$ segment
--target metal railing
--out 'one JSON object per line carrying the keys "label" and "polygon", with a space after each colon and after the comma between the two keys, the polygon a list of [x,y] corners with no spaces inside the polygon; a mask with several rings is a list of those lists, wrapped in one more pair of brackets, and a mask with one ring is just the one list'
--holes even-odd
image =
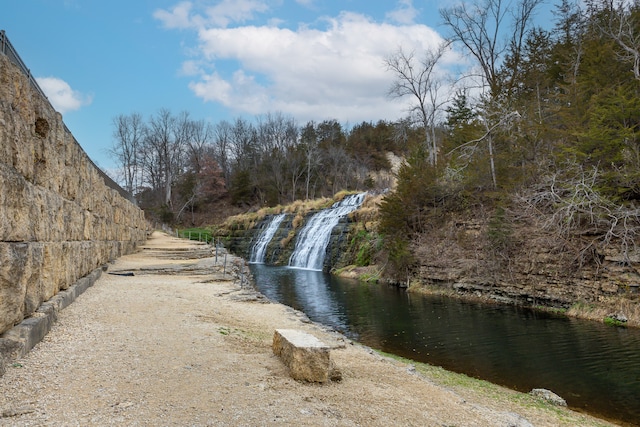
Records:
{"label": "metal railing", "polygon": [[30,72],[26,65],[22,60],[16,50],[8,39],[4,30],[0,30],[0,49],[3,54],[7,56],[10,61],[20,68],[23,73],[27,76],[33,88],[37,90],[42,97],[48,100],[48,98],[40,87],[35,79]]}
{"label": "metal railing", "polygon": [[[29,69],[20,57],[17,51],[11,43],[6,35],[5,30],[0,30],[0,52],[3,54],[27,76],[31,85],[39,94],[42,98],[48,102],[51,108],[55,110],[48,98],[35,79],[32,75]],[[137,205],[135,198],[128,192],[119,185],[92,161],[70,131],[63,121],[64,130],[70,135],[74,142],[81,150],[85,154],[86,158],[93,167],[99,174],[103,178],[105,185],[117,191],[121,196]]]}

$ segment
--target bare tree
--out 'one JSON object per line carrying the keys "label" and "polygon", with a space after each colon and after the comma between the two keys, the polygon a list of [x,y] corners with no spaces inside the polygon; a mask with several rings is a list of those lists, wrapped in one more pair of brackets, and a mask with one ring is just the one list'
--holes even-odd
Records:
{"label": "bare tree", "polygon": [[141,148],[145,130],[145,126],[142,117],[139,113],[134,113],[130,115],[119,115],[113,119],[114,130],[113,135],[114,139],[112,147],[110,151],[112,156],[118,161],[124,181],[124,189],[133,195],[140,185],[141,161]]}
{"label": "bare tree", "polygon": [[616,42],[621,49],[619,56],[622,61],[632,62],[632,70],[635,78],[640,80],[640,23],[638,20],[640,9],[640,1],[636,0],[629,1],[627,0],[590,0],[588,3],[590,9],[596,13],[601,12],[604,18],[602,21],[596,21],[598,24],[602,33],[611,38]]}
{"label": "bare tree", "polygon": [[448,155],[458,150],[462,152],[462,156],[469,159],[476,153],[481,143],[486,142],[489,156],[490,168],[493,188],[497,188],[497,180],[495,162],[495,150],[492,135],[495,130],[501,127],[509,127],[513,121],[520,119],[520,115],[517,111],[504,114],[498,114],[502,117],[498,120],[490,120],[483,116],[480,116],[480,120],[485,128],[485,133],[480,137],[460,145],[449,152]]}
{"label": "bare tree", "polygon": [[311,184],[312,179],[315,175],[315,170],[320,164],[320,159],[317,133],[316,131],[314,122],[308,122],[301,131],[301,138],[300,145],[304,153],[305,165],[305,199],[309,200],[310,196]]}
{"label": "bare tree", "polygon": [[149,123],[147,137],[145,138],[147,147],[150,151],[148,155],[148,161],[158,162],[154,167],[158,175],[159,182],[155,183],[160,185],[163,192],[163,203],[170,207],[172,206],[172,189],[176,175],[179,173],[181,158],[184,146],[188,137],[188,114],[184,113],[178,118],[174,117],[168,109],[161,109],[156,116],[151,117]]}
{"label": "bare tree", "polygon": [[230,138],[230,145],[229,145],[231,157],[234,162],[236,168],[244,169],[257,168],[258,164],[258,155],[257,132],[254,126],[246,120],[241,118],[237,118],[231,127]]}
{"label": "bare tree", "polygon": [[541,228],[551,231],[565,242],[574,241],[578,242],[577,260],[581,266],[584,261],[590,260],[600,263],[596,253],[616,249],[621,263],[630,265],[632,255],[637,253],[637,244],[640,233],[640,210],[634,205],[625,206],[605,195],[598,189],[603,173],[598,167],[585,168],[574,161],[570,161],[557,173],[543,177],[538,186],[530,188],[518,198],[535,220],[540,222]]}
{"label": "bare tree", "polygon": [[210,123],[206,122],[203,120],[189,122],[186,126],[190,127],[189,134],[190,138],[187,139],[186,144],[189,154],[189,161],[193,169],[194,173],[199,174],[202,168],[207,147],[211,145],[213,137],[213,129]]}
{"label": "bare tree", "polygon": [[[510,104],[511,88],[515,83],[520,71],[524,43],[536,8],[543,0],[520,0],[514,5],[511,1],[499,0],[477,0],[471,4],[463,3],[440,11],[443,20],[453,33],[452,38],[454,42],[459,42],[476,61],[480,69],[484,92],[481,96],[482,101],[478,113],[487,133],[480,138],[463,145],[472,145],[482,141],[486,142],[489,154],[493,188],[497,187],[495,155],[494,130],[504,126],[518,113],[511,110]],[[510,59],[508,66],[503,67],[507,55]]]}
{"label": "bare tree", "polygon": [[214,143],[212,147],[213,156],[222,170],[226,188],[228,188],[231,175],[230,153],[231,137],[231,124],[224,120],[216,124],[214,131]]}
{"label": "bare tree", "polygon": [[418,115],[420,123],[423,127],[425,132],[425,142],[428,148],[430,165],[436,166],[438,150],[436,136],[437,117],[447,99],[440,96],[440,91],[443,80],[437,74],[436,66],[448,48],[450,43],[444,42],[433,50],[427,50],[421,60],[416,59],[414,53],[406,53],[401,48],[394,54],[384,59],[387,69],[395,74],[396,78],[389,90],[389,95],[398,98],[409,96],[416,102],[410,110],[413,115]]}
{"label": "bare tree", "polygon": [[351,159],[343,147],[335,145],[331,145],[324,150],[323,151],[323,158],[322,160],[325,172],[326,170],[325,178],[331,189],[331,194],[335,194],[340,190],[348,187],[349,174],[350,174],[352,165],[351,163]]}
{"label": "bare tree", "polygon": [[297,142],[298,132],[298,128],[294,117],[287,117],[279,113],[269,113],[265,116],[258,119],[258,129],[260,141],[260,145],[263,151],[271,151],[275,149],[283,151],[289,150],[295,146]]}
{"label": "bare tree", "polygon": [[[287,193],[289,169],[291,161],[290,155],[293,151],[298,141],[298,127],[293,117],[286,117],[281,113],[277,113],[273,114],[269,113],[264,117],[259,118],[258,129],[258,142],[260,153],[262,159],[261,163],[265,174],[259,180],[262,182],[270,182],[277,193],[278,203],[282,203]],[[295,189],[291,191],[295,194]]]}
{"label": "bare tree", "polygon": [[[461,43],[472,57],[476,60],[481,72],[480,76],[487,87],[490,99],[497,99],[502,93],[504,83],[500,68],[507,54],[512,57],[511,75],[507,83],[514,82],[518,72],[524,40],[532,21],[535,9],[544,0],[519,0],[514,6],[510,1],[500,0],[477,0],[473,3],[462,3],[449,8],[441,9],[440,13],[445,23],[452,32],[452,41]],[[511,28],[504,28],[510,24]]]}

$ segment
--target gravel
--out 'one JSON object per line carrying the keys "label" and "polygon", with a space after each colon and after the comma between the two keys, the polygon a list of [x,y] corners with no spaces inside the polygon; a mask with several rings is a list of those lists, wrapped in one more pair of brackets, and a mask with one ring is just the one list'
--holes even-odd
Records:
{"label": "gravel", "polygon": [[[534,397],[500,388],[494,396],[474,389],[445,387],[413,366],[381,355],[307,320],[306,316],[279,304],[271,303],[227,273],[239,270],[243,262],[229,255],[227,267],[201,255],[203,247],[156,232],[139,253],[123,257],[110,266],[109,272],[134,274],[105,274],[70,306],[63,310],[50,333],[27,356],[10,364],[0,382],[0,426],[261,426],[280,425],[303,426],[539,426],[612,425],[588,416],[539,402]],[[342,381],[318,384],[293,381],[282,363],[271,351],[273,333],[276,328],[299,329],[312,334],[332,347],[331,358],[342,373]],[[184,256],[191,249],[195,257]]]}

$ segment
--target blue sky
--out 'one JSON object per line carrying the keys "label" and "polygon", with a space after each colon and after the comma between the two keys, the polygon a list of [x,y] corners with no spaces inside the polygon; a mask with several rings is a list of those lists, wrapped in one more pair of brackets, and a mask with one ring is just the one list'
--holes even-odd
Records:
{"label": "blue sky", "polygon": [[[253,118],[261,114],[280,112],[293,117],[301,124],[311,120],[335,119],[346,125],[364,121],[395,120],[406,115],[407,100],[392,100],[386,95],[394,76],[384,68],[383,59],[401,46],[406,51],[420,51],[437,45],[446,30],[440,26],[439,8],[452,4],[445,0],[36,0],[3,0],[0,9],[0,25],[71,131],[92,159],[103,169],[115,167],[107,152],[112,143],[113,118],[120,114],[141,113],[146,119],[164,107],[175,113],[187,110],[193,119],[204,119],[215,123],[240,117]],[[447,59],[451,66],[464,59],[452,53]]]}

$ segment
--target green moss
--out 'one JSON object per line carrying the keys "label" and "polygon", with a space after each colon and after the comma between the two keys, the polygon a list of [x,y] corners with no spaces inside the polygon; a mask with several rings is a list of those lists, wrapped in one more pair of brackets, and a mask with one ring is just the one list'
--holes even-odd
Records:
{"label": "green moss", "polygon": [[606,316],[605,318],[604,316],[603,322],[607,325],[621,327],[626,327],[626,323],[618,320],[611,317]]}

